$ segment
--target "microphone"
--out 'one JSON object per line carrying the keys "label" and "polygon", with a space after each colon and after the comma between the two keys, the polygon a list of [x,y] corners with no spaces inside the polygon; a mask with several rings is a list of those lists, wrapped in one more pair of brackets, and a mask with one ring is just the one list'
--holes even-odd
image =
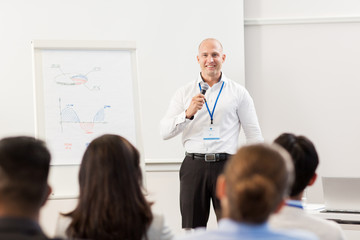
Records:
{"label": "microphone", "polygon": [[206,82],[202,82],[201,85],[201,94],[205,95],[206,92],[209,88],[209,86]]}

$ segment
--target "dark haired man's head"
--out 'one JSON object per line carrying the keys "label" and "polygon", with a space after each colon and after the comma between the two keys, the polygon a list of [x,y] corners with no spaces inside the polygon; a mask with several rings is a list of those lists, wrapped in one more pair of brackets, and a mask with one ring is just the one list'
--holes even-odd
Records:
{"label": "dark haired man's head", "polygon": [[290,194],[291,197],[295,197],[302,193],[308,185],[310,185],[314,182],[316,178],[316,174],[315,172],[319,163],[318,155],[314,145],[309,139],[304,136],[297,136],[293,134],[289,133],[283,133],[273,141],[278,144],[287,150],[290,154],[292,158],[294,164],[295,172],[295,181],[292,187]]}
{"label": "dark haired man's head", "polygon": [[37,218],[40,208],[45,202],[50,192],[50,189],[47,182],[48,175],[51,156],[43,141],[31,137],[27,137],[11,137],[0,140],[0,215],[15,216]]}

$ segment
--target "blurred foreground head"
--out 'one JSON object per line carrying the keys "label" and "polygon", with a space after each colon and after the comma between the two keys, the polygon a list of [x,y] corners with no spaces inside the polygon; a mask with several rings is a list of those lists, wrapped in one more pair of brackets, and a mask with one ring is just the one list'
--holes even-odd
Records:
{"label": "blurred foreground head", "polygon": [[20,137],[10,137],[0,140],[0,212],[5,215],[9,216],[28,217],[37,219],[40,208],[45,203],[47,198],[51,191],[47,182],[51,157],[49,152],[43,141],[30,137],[22,136]]}
{"label": "blurred foreground head", "polygon": [[283,149],[277,145],[259,144],[245,146],[239,149],[226,165],[224,172],[218,179],[217,190],[218,196],[221,200],[223,211],[223,216],[239,222],[254,224],[260,224],[266,221],[271,213],[277,210],[286,196],[293,179],[293,168],[289,154]]}
{"label": "blurred foreground head", "polygon": [[80,194],[78,204],[75,210],[66,215],[72,217],[72,222],[67,230],[67,234],[70,238],[89,239],[126,239],[139,240],[146,235],[146,232],[152,221],[153,217],[151,210],[151,204],[145,199],[142,186],[142,174],[140,166],[140,155],[137,149],[127,140],[120,136],[111,134],[107,134],[94,139],[89,145],[84,154],[80,168],[79,176]]}

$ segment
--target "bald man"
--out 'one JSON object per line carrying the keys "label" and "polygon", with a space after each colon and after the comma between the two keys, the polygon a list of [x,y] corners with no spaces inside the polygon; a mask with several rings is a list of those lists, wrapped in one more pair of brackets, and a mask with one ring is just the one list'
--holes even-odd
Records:
{"label": "bald man", "polygon": [[182,216],[182,228],[187,229],[199,227],[206,227],[209,214],[211,199],[218,221],[221,217],[220,208],[220,203],[215,193],[217,176],[221,173],[228,158],[236,152],[241,125],[248,142],[259,142],[263,140],[252,98],[244,87],[228,78],[222,72],[222,66],[226,59],[222,45],[217,39],[209,38],[202,41],[199,46],[197,58],[201,71],[196,81],[192,81],[178,90],[172,100],[165,116],[161,121],[161,133],[164,140],[169,139],[181,133],[183,145],[185,149],[185,157],[180,170],[180,208]]}

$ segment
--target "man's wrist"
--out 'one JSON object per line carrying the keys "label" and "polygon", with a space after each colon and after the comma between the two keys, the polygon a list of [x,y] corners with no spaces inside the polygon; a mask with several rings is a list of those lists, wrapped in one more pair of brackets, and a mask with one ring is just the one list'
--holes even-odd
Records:
{"label": "man's wrist", "polygon": [[187,115],[187,111],[186,109],[185,114],[186,119],[193,120],[194,119],[194,115],[190,116]]}

